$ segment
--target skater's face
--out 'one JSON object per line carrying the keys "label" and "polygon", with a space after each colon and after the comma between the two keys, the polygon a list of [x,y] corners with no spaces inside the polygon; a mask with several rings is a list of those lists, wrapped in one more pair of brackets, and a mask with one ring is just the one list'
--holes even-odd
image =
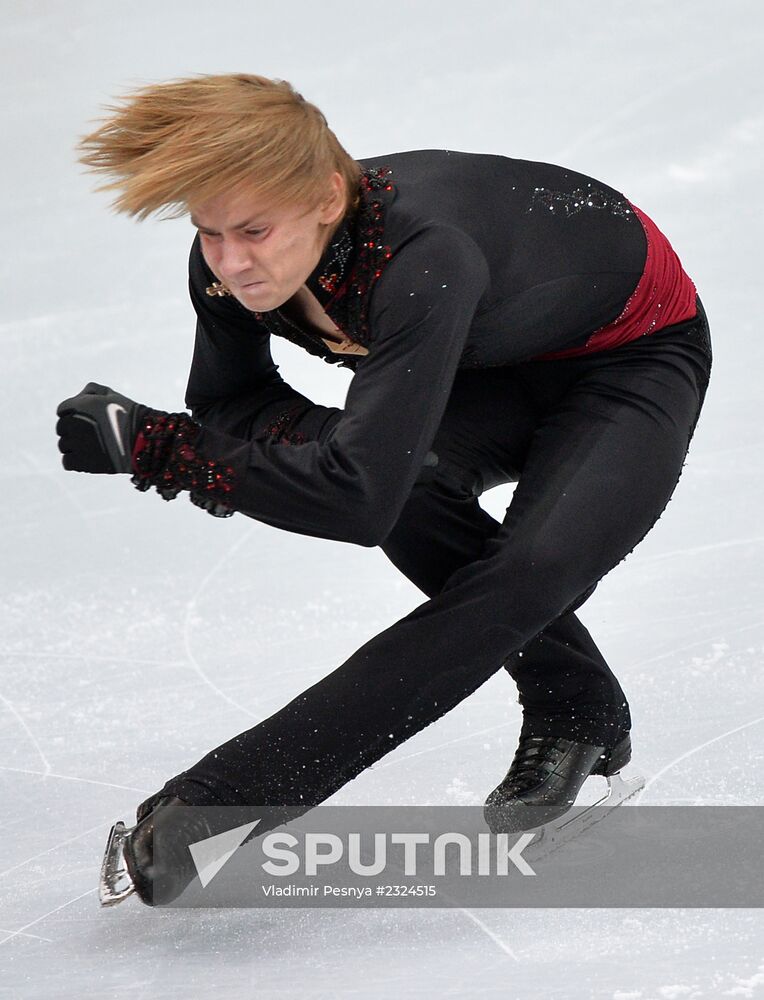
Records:
{"label": "skater's face", "polygon": [[340,219],[345,207],[343,179],[338,172],[330,177],[327,199],[316,208],[308,211],[303,204],[273,208],[247,190],[232,191],[200,203],[190,204],[191,220],[199,231],[203,255],[213,273],[245,307],[253,311],[268,311],[280,307],[297,292],[317,265],[331,235],[332,225]]}

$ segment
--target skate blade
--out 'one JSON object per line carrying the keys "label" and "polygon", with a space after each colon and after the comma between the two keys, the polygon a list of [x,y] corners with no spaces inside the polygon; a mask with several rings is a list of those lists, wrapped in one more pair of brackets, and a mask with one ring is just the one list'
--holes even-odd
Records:
{"label": "skate blade", "polygon": [[127,828],[122,821],[118,821],[112,828],[109,837],[101,868],[99,883],[99,899],[102,906],[114,905],[122,901],[135,891],[133,883],[127,870],[124,858],[124,845],[127,838],[134,828]]}
{"label": "skate blade", "polygon": [[603,820],[626,801],[638,797],[645,785],[645,779],[641,775],[625,779],[618,772],[607,777],[608,790],[601,798],[566,820],[564,816],[538,828],[538,839],[530,843],[523,853],[529,860],[538,860],[547,856]]}

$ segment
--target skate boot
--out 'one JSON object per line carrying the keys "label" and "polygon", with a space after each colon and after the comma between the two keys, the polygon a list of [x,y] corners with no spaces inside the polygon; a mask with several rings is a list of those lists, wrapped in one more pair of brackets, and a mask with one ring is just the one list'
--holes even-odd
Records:
{"label": "skate boot", "polygon": [[[99,894],[102,905],[111,905],[121,901],[133,892],[147,905],[170,903],[180,895],[197,874],[189,846],[213,835],[209,825],[200,810],[192,808],[177,796],[161,796],[148,809],[140,808],[138,824],[130,829],[119,822],[112,829],[102,867]],[[170,823],[175,834],[171,842],[163,835],[161,861],[154,858],[154,839],[155,823],[160,817],[164,828]]]}
{"label": "skate boot", "polygon": [[484,809],[484,817],[492,833],[512,833],[533,829],[557,819],[572,807],[585,780],[591,775],[614,776],[631,760],[631,740],[627,733],[613,749],[551,736],[522,736],[510,768],[504,779],[488,796]]}

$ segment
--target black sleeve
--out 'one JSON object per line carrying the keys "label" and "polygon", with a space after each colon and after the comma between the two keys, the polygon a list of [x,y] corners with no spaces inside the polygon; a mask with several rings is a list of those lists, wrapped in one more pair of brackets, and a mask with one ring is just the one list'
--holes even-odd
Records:
{"label": "black sleeve", "polygon": [[[341,415],[322,439],[288,445],[269,438],[240,443],[230,438],[230,426],[244,431],[247,417],[229,403],[229,435],[207,424],[196,443],[202,453],[233,467],[237,481],[229,500],[234,509],[273,526],[299,533],[371,546],[379,544],[394,526],[432,443],[447,402],[476,307],[488,282],[488,265],[472,239],[460,231],[442,226],[418,233],[390,259],[372,294],[369,317],[371,336],[368,354],[360,358]],[[273,381],[276,372],[264,366],[263,356],[253,344],[248,365],[259,359],[260,394],[281,392]]]}
{"label": "black sleeve", "polygon": [[341,415],[341,409],[314,403],[283,380],[271,355],[269,332],[256,318],[228,297],[208,296],[205,290],[216,279],[203,260],[197,237],[192,248],[189,264],[189,289],[197,320],[193,357],[184,402],[197,422],[249,442],[266,436],[319,439]]}

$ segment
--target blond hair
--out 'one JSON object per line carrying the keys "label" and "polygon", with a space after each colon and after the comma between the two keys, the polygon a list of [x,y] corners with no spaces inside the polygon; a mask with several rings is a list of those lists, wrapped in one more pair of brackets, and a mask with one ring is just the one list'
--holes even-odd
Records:
{"label": "blond hair", "polygon": [[120,191],[113,203],[115,210],[143,219],[155,212],[172,218],[187,213],[189,201],[197,202],[246,185],[273,205],[302,204],[310,211],[327,197],[330,174],[338,170],[345,182],[346,212],[357,207],[361,166],[343,149],[319,108],[305,100],[287,81],[246,74],[198,76],[142,87],[119,99],[122,103],[105,108],[111,114],[95,131],[79,139],[80,161],[92,170],[111,179],[97,189]]}

